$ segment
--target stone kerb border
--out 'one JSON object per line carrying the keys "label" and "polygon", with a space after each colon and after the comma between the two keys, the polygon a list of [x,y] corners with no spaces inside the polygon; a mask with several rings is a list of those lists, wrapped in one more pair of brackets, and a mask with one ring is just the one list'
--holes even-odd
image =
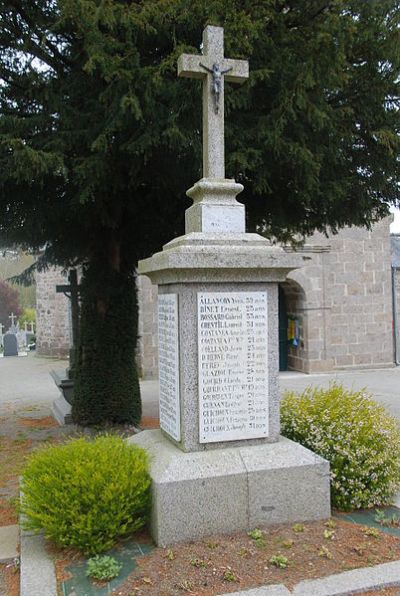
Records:
{"label": "stone kerb border", "polygon": [[43,534],[34,534],[21,530],[20,555],[20,596],[57,596],[57,585],[55,567],[53,560],[47,552],[45,546],[45,540]]}
{"label": "stone kerb border", "polygon": [[[400,586],[400,561],[390,562],[372,567],[362,568],[333,575],[320,579],[303,581],[297,584],[291,592],[283,584],[266,586],[223,595],[224,596],[345,596],[359,593],[368,590]],[[37,535],[21,530],[21,573],[20,596],[57,596],[57,586],[54,562],[46,550],[43,534]]]}
{"label": "stone kerb border", "polygon": [[303,581],[294,586],[292,591],[288,590],[283,584],[264,586],[259,588],[222,595],[223,596],[340,596],[347,596],[370,590],[400,586],[400,561],[396,561],[365,568],[361,568],[333,575],[320,579]]}
{"label": "stone kerb border", "polygon": [[[20,596],[57,596],[57,587],[56,572],[54,562],[45,547],[45,540],[43,531],[39,534],[32,531],[23,529],[23,516],[20,515]],[[20,490],[20,498],[23,496]]]}

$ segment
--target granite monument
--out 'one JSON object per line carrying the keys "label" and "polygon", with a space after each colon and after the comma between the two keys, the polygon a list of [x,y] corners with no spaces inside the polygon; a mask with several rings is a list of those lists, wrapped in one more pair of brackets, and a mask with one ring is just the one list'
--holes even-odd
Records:
{"label": "granite monument", "polygon": [[129,439],[150,451],[152,486],[152,533],[157,544],[164,546],[178,541],[195,539],[218,533],[228,533],[267,524],[324,518],[330,516],[329,463],[307,449],[280,436],[278,378],[278,283],[284,281],[287,274],[301,265],[301,257],[272,245],[263,237],[245,231],[245,208],[235,199],[244,187],[225,176],[224,143],[224,82],[245,82],[249,70],[247,61],[224,58],[223,28],[207,26],[203,35],[202,55],[182,55],[178,62],[178,75],[203,79],[203,177],[187,193],[194,203],[186,212],[186,234],[165,245],[162,251],[139,263],[139,273],[147,275],[158,287],[160,410],[160,430],[142,432]]}

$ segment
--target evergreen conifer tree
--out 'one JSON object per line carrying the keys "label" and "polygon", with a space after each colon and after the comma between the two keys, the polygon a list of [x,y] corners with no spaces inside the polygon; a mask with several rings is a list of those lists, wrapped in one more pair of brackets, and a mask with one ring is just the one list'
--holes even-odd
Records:
{"label": "evergreen conifer tree", "polygon": [[[258,3],[251,0],[141,0],[0,0],[0,236],[3,242],[46,251],[42,263],[83,267],[82,330],[79,352],[75,419],[79,422],[138,421],[140,414],[137,379],[133,367],[135,342],[128,339],[136,334],[136,296],[132,290],[137,260],[159,249],[166,241],[183,232],[183,212],[189,203],[184,193],[201,175],[201,85],[176,77],[176,64],[179,53],[200,51],[199,44],[205,24],[224,25],[226,56],[250,59],[251,78],[243,87],[226,89],[226,135],[227,175],[245,183],[245,192],[239,197],[247,206],[248,228],[285,241],[318,230],[337,230],[346,225],[368,225],[387,214],[389,205],[399,202],[399,2],[395,0],[264,0]],[[124,333],[118,343],[116,331]]]}

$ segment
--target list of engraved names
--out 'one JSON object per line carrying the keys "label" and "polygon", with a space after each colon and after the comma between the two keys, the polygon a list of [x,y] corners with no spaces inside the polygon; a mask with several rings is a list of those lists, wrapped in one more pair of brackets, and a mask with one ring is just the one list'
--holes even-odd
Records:
{"label": "list of engraved names", "polygon": [[176,294],[161,294],[158,298],[158,318],[159,352],[160,412],[160,427],[178,442],[181,438],[180,427],[179,375],[179,349],[178,326],[178,300]]}
{"label": "list of engraved names", "polygon": [[267,292],[215,292],[211,293],[198,293],[198,325],[200,442],[204,443],[259,438],[268,436],[268,365],[267,342]]}

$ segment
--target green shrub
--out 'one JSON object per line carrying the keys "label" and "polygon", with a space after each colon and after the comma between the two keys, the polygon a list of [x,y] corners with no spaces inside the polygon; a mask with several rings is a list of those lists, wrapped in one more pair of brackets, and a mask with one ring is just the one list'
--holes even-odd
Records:
{"label": "green shrub", "polygon": [[376,403],[365,391],[349,391],[339,384],[332,384],[327,390],[309,387],[301,394],[286,392],[281,403],[281,414],[282,434],[310,449],[328,460],[331,467],[331,488],[332,504],[339,509],[367,508],[389,503],[400,484],[400,432],[396,420],[387,414],[384,408]]}
{"label": "green shrub", "polygon": [[18,321],[20,329],[24,329],[24,324],[26,323],[29,325],[31,322],[36,323],[36,312],[34,308],[24,308],[22,315],[18,318]]}
{"label": "green shrub", "polygon": [[110,556],[105,555],[101,556],[97,555],[87,560],[87,565],[86,576],[90,577],[96,580],[103,581],[107,581],[112,579],[118,576],[122,568],[122,564],[118,563],[116,559]]}
{"label": "green shrub", "polygon": [[276,555],[272,555],[268,562],[278,568],[285,568],[287,567],[289,563],[288,558],[280,554]]}
{"label": "green shrub", "polygon": [[39,531],[43,529],[46,536],[62,546],[75,546],[87,554],[94,554],[109,549],[115,542],[117,537],[134,531],[144,525],[148,514],[150,478],[148,472],[148,458],[145,451],[134,445],[130,445],[119,436],[103,435],[92,440],[82,439],[72,440],[64,445],[47,447],[35,452],[29,458],[22,480],[22,490],[21,511],[25,517],[24,528]]}

